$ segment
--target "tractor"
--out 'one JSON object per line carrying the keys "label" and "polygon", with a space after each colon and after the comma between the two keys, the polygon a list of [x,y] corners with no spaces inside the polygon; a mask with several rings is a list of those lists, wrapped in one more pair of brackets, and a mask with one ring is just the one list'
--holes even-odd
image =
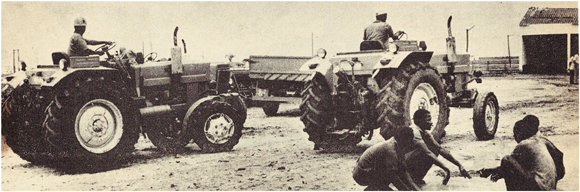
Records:
{"label": "tractor", "polygon": [[[229,87],[230,72],[228,63],[195,62],[182,62],[182,50],[177,44],[177,27],[174,31],[174,46],[171,50],[171,58],[156,60],[156,52],[145,55],[122,49],[115,54],[109,53],[116,44],[101,46],[95,50],[106,52],[106,60],[100,60],[99,56],[70,56],[62,52],[52,52],[53,65],[59,67],[41,77],[41,81],[31,82],[32,76],[21,73],[10,78],[6,85],[13,88],[3,89],[2,132],[9,147],[22,158],[33,163],[65,162],[100,162],[122,158],[132,151],[141,134],[145,136],[160,150],[171,153],[182,152],[192,139],[205,152],[219,152],[231,150],[239,141],[246,118],[247,108],[237,93],[231,93]],[[184,42],[183,52],[187,53]]]}
{"label": "tractor", "polygon": [[[326,57],[327,51],[321,48],[315,57],[304,64],[299,71],[310,71],[312,75],[308,78],[302,93],[302,101],[300,105],[301,119],[305,126],[304,130],[309,136],[309,140],[315,143],[315,149],[333,149],[346,145],[354,145],[365,139],[370,139],[375,129],[380,128],[380,134],[386,141],[400,128],[413,125],[411,118],[415,111],[422,108],[430,111],[433,121],[432,135],[439,142],[445,133],[444,129],[448,123],[450,106],[473,107],[473,129],[478,139],[485,140],[493,138],[497,129],[499,117],[498,100],[492,92],[479,92],[475,89],[468,89],[467,85],[474,81],[481,83],[482,71],[473,71],[470,67],[469,54],[457,54],[455,50],[455,40],[451,32],[451,16],[447,22],[448,33],[446,54],[434,55],[432,51],[426,51],[427,47],[425,41],[405,40],[394,41],[385,46],[379,41],[363,41],[360,46],[360,51],[340,53],[332,57]],[[401,32],[399,39],[407,35]]]}

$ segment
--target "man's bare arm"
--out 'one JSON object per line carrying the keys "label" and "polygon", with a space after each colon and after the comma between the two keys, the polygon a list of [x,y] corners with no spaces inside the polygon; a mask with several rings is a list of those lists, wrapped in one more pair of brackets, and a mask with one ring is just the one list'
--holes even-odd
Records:
{"label": "man's bare arm", "polygon": [[88,45],[96,45],[105,44],[109,44],[112,42],[108,41],[101,41],[93,40],[85,39],[85,41],[86,41]]}

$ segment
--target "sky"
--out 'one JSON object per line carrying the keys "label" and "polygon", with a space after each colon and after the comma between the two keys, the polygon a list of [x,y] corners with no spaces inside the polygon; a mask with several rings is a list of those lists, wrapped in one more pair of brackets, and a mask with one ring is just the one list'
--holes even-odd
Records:
{"label": "sky", "polygon": [[26,61],[29,66],[52,64],[50,53],[55,52],[66,51],[74,29],[73,24],[74,19],[81,16],[87,20],[87,27],[84,37],[88,39],[113,41],[117,43],[116,51],[121,47],[144,53],[155,52],[162,58],[170,57],[170,49],[173,45],[173,29],[178,26],[179,47],[183,47],[180,40],[185,39],[188,53],[184,55],[184,60],[227,61],[224,55],[231,54],[235,55],[232,61],[241,61],[251,55],[302,56],[310,56],[320,48],[325,48],[331,55],[340,52],[357,51],[363,36],[363,29],[375,20],[375,13],[388,12],[388,22],[395,31],[406,31],[408,40],[426,40],[428,51],[445,52],[445,40],[447,36],[446,21],[449,16],[453,15],[452,30],[457,42],[457,51],[463,54],[466,50],[466,29],[473,27],[469,32],[469,53],[475,56],[507,56],[507,36],[510,35],[510,47],[511,55],[521,55],[521,35],[518,36],[520,22],[529,7],[578,8],[578,2],[534,1],[481,2],[477,1],[430,2],[404,1],[386,2],[335,1],[261,2],[251,1],[215,2],[124,2],[104,1],[102,2],[1,2],[1,60],[3,69],[13,65],[13,49],[19,49],[20,59]]}

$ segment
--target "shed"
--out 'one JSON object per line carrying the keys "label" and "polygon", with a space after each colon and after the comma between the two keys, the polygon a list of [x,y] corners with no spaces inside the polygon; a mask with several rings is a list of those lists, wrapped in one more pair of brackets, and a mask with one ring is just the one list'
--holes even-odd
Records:
{"label": "shed", "polygon": [[568,58],[578,53],[578,8],[544,8],[530,7],[519,24],[520,26],[522,38],[522,53],[520,60],[519,69],[524,73],[543,73],[547,74],[566,73]]}

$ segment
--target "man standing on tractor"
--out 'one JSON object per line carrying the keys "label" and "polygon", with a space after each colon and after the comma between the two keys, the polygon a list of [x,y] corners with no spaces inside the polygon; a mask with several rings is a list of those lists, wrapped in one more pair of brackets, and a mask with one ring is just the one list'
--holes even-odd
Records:
{"label": "man standing on tractor", "polygon": [[393,34],[393,32],[392,27],[388,24],[386,23],[387,17],[387,13],[383,13],[379,14],[377,12],[376,18],[377,20],[372,23],[372,24],[365,28],[363,40],[368,41],[379,41],[383,44],[383,48],[388,47],[384,45],[388,43],[388,39],[391,38],[394,40],[398,40],[399,35],[403,32],[399,31]]}
{"label": "man standing on tractor", "polygon": [[471,177],[461,164],[451,155],[449,151],[443,148],[439,144],[427,130],[431,130],[432,124],[430,112],[424,109],[418,109],[413,116],[413,120],[416,126],[412,128],[414,134],[412,150],[406,153],[405,156],[409,172],[415,183],[419,185],[425,184],[424,177],[433,164],[437,165],[445,171],[446,175],[442,183],[446,185],[450,178],[450,170],[436,157],[440,154],[447,160],[459,167],[460,173],[463,177],[471,179]]}
{"label": "man standing on tractor", "polygon": [[95,45],[106,44],[110,45],[114,42],[108,41],[100,41],[85,39],[83,35],[86,29],[86,25],[87,25],[86,21],[83,17],[79,17],[75,19],[74,24],[75,31],[70,40],[68,51],[69,56],[85,56],[97,54],[102,55],[105,53],[102,51],[94,51],[88,48],[87,45]]}

